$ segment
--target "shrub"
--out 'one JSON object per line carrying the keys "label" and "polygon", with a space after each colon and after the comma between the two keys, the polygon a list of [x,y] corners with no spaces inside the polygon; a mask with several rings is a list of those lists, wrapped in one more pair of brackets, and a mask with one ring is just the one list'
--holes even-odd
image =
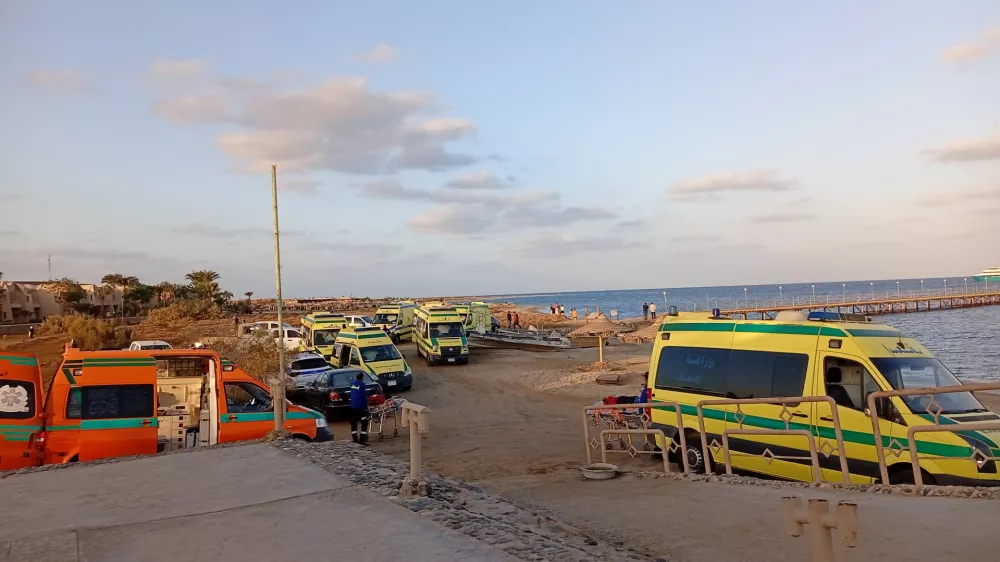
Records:
{"label": "shrub", "polygon": [[[274,377],[278,374],[279,358],[279,348],[272,339],[264,338],[235,338],[213,341],[209,347],[228,359],[252,376],[268,384],[272,384]],[[291,353],[286,352],[286,363]]]}
{"label": "shrub", "polygon": [[130,341],[132,331],[127,328],[117,326],[110,322],[87,316],[75,314],[71,315],[55,315],[47,317],[38,330],[38,335],[46,335],[65,334],[75,341],[80,349],[87,351],[94,351],[104,349],[119,349],[126,348]]}
{"label": "shrub", "polygon": [[180,300],[168,306],[154,309],[148,315],[143,321],[144,324],[160,326],[174,326],[186,324],[193,321],[211,319],[221,316],[221,309],[211,301],[197,300]]}

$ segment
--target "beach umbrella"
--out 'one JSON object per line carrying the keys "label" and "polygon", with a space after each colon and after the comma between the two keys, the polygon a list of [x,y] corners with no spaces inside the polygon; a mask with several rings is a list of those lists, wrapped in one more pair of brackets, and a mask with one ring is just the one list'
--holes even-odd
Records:
{"label": "beach umbrella", "polygon": [[607,337],[621,333],[630,331],[632,328],[626,325],[613,323],[603,314],[598,314],[596,318],[592,319],[588,318],[588,323],[572,331],[568,334],[570,338],[579,337],[598,337],[599,361],[603,363],[603,353],[604,341]]}
{"label": "beach umbrella", "polygon": [[660,325],[655,323],[638,330],[618,337],[621,341],[632,344],[640,344],[655,340],[657,336]]}

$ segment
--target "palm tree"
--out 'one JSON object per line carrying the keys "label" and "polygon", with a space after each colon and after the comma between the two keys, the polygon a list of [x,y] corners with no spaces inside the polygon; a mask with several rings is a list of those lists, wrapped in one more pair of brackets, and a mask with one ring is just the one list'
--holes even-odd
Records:
{"label": "palm tree", "polygon": [[175,297],[174,285],[167,281],[165,281],[155,285],[156,297],[161,306],[165,304],[167,300],[171,300]]}
{"label": "palm tree", "polygon": [[[249,291],[244,294],[247,298],[248,303],[250,301],[253,294],[255,294],[251,291]],[[3,275],[1,274],[0,274],[1,277]]]}
{"label": "palm tree", "polygon": [[207,270],[189,272],[185,277],[190,283],[195,294],[200,298],[204,300],[217,300],[219,296],[220,290],[217,281],[221,276],[216,272]]}
{"label": "palm tree", "polygon": [[100,298],[100,310],[99,314],[102,319],[105,315],[105,300],[108,295],[111,294],[111,288],[107,285],[102,284],[95,287],[95,295]]}

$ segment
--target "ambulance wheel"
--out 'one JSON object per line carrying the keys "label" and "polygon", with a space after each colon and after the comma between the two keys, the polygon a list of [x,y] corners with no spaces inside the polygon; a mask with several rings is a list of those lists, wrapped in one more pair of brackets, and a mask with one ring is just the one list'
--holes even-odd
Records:
{"label": "ambulance wheel", "polygon": [[425,355],[427,365],[429,366],[433,366],[434,364],[430,352]]}
{"label": "ambulance wheel", "polygon": [[[705,458],[700,435],[695,432],[685,433],[686,447],[685,453],[689,466],[688,472],[698,474],[708,474],[713,472],[713,462],[711,458]],[[683,466],[680,458],[676,458],[676,463],[683,471]],[[670,452],[670,457],[677,456]],[[679,443],[676,437],[674,441]],[[674,461],[672,457],[670,461]]]}

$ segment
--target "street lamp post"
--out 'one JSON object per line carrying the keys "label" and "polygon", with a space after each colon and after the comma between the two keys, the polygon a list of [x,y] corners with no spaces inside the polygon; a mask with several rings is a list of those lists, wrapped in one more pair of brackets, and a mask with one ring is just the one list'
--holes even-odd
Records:
{"label": "street lamp post", "polygon": [[924,293],[924,281],[922,280],[920,281],[921,285],[921,295],[925,294]]}
{"label": "street lamp post", "polygon": [[874,287],[874,283],[870,281],[872,299],[874,302],[875,298]]}
{"label": "street lamp post", "polygon": [[965,289],[965,293],[968,294],[969,291],[968,286],[968,282],[967,278],[964,278]]}
{"label": "street lamp post", "polygon": [[748,297],[747,288],[744,288],[745,298],[745,304],[748,308],[749,304]]}
{"label": "street lamp post", "polygon": [[780,285],[779,287],[779,299],[782,305],[783,305],[783,296],[782,289],[783,289]]}
{"label": "street lamp post", "polygon": [[278,434],[284,430],[285,414],[285,358],[282,290],[281,279],[280,246],[276,169],[277,165],[272,165],[271,169],[272,183],[272,198],[274,233],[274,250],[276,285],[276,301],[278,332],[280,336],[278,344],[279,355],[278,378],[273,388],[274,429]]}
{"label": "street lamp post", "polygon": [[812,302],[815,306],[815,285],[812,285]]}
{"label": "street lamp post", "polygon": [[946,297],[948,293],[947,283],[947,279],[945,279],[943,280],[944,284],[944,291]]}
{"label": "street lamp post", "polygon": [[843,285],[842,283],[843,293],[843,302],[846,302],[846,283],[844,283]]}
{"label": "street lamp post", "polygon": [[900,282],[898,281],[896,282],[897,286],[897,299],[900,298]]}

